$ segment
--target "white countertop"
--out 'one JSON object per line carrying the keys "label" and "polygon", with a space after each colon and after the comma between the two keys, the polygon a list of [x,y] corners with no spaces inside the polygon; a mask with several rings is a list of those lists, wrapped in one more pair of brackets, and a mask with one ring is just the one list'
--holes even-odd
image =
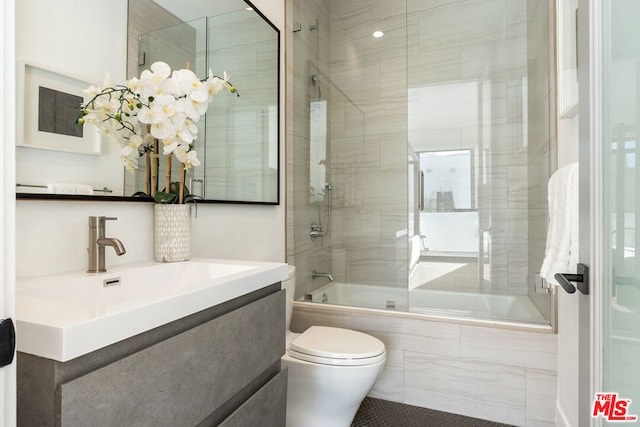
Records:
{"label": "white countertop", "polygon": [[[257,290],[287,278],[288,271],[287,264],[213,259],[196,259],[177,263],[140,263],[113,268],[105,273],[85,273],[81,272],[42,277],[18,279],[16,288],[17,346],[18,351],[64,362],[157,327]],[[120,277],[120,283],[113,286],[104,286],[105,280],[110,281]]]}

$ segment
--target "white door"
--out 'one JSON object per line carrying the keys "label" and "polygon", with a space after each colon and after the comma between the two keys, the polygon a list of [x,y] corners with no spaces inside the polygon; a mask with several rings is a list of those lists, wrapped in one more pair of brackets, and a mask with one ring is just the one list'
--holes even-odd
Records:
{"label": "white door", "polygon": [[[0,189],[0,253],[0,319],[15,319],[15,239],[14,235],[15,201],[15,180],[14,176],[15,158],[14,142],[15,138],[15,86],[14,19],[14,0],[4,0],[0,9],[0,28],[2,32],[2,38],[0,44],[0,100],[2,104],[0,111]],[[0,426],[10,427],[16,425],[16,363],[14,362],[6,366],[0,367]],[[0,359],[3,358],[3,338],[4,334],[0,332]],[[10,324],[6,321],[0,325],[1,331]]]}
{"label": "white door", "polygon": [[640,119],[640,14],[640,3],[636,0],[592,0],[591,9],[591,76],[592,132],[592,152],[595,165],[592,172],[602,177],[600,188],[595,188],[594,198],[600,198],[599,203],[592,204],[594,220],[592,231],[601,244],[602,254],[596,253],[594,259],[601,267],[599,277],[602,285],[594,289],[593,314],[593,371],[591,415],[595,425],[624,421],[636,421],[640,413],[640,255],[636,250],[636,242],[640,240]]}

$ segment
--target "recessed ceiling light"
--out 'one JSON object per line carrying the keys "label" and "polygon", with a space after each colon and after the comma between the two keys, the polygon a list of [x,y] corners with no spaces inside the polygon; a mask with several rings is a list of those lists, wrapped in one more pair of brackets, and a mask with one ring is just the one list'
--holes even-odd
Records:
{"label": "recessed ceiling light", "polygon": [[378,38],[380,38],[384,36],[384,33],[381,31],[376,31],[373,33],[373,37]]}
{"label": "recessed ceiling light", "polygon": [[245,10],[250,11],[254,10],[253,9],[252,7],[246,7]]}

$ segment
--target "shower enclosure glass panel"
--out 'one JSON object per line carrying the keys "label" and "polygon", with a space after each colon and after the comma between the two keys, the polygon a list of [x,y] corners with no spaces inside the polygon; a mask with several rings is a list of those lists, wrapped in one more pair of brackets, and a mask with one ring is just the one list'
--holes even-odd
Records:
{"label": "shower enclosure glass panel", "polygon": [[[543,248],[545,235],[537,236],[529,234],[531,207],[546,208],[546,181],[530,176],[529,171],[537,163],[548,169],[548,138],[529,140],[529,90],[534,81],[529,79],[528,51],[530,30],[527,20],[527,0],[512,1],[506,9],[503,1],[479,0],[464,5],[452,2],[436,8],[423,1],[409,3],[407,32],[408,109],[409,144],[420,156],[422,169],[425,174],[425,209],[421,215],[420,232],[425,243],[417,268],[410,280],[409,309],[426,313],[441,313],[441,306],[430,303],[441,297],[461,301],[456,313],[482,317],[502,317],[508,320],[545,321],[529,297],[534,277],[529,270],[545,252],[530,254],[532,247]],[[491,306],[505,304],[504,310],[493,310]],[[509,298],[486,298],[488,293]],[[465,307],[464,300],[474,302]]]}

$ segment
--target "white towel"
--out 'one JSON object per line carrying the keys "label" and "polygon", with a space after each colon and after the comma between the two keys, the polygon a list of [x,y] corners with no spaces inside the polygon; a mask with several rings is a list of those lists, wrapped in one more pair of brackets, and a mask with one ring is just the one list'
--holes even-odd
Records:
{"label": "white towel", "polygon": [[539,273],[549,284],[559,285],[553,276],[557,273],[576,273],[576,266],[578,262],[579,240],[579,193],[579,172],[578,163],[572,163],[558,169],[551,177],[548,184],[548,198],[549,222],[544,260]]}
{"label": "white towel", "polygon": [[48,193],[55,194],[63,194],[86,195],[93,195],[94,193],[93,189],[91,186],[83,184],[73,184],[55,183],[53,184],[48,184],[47,189]]}

